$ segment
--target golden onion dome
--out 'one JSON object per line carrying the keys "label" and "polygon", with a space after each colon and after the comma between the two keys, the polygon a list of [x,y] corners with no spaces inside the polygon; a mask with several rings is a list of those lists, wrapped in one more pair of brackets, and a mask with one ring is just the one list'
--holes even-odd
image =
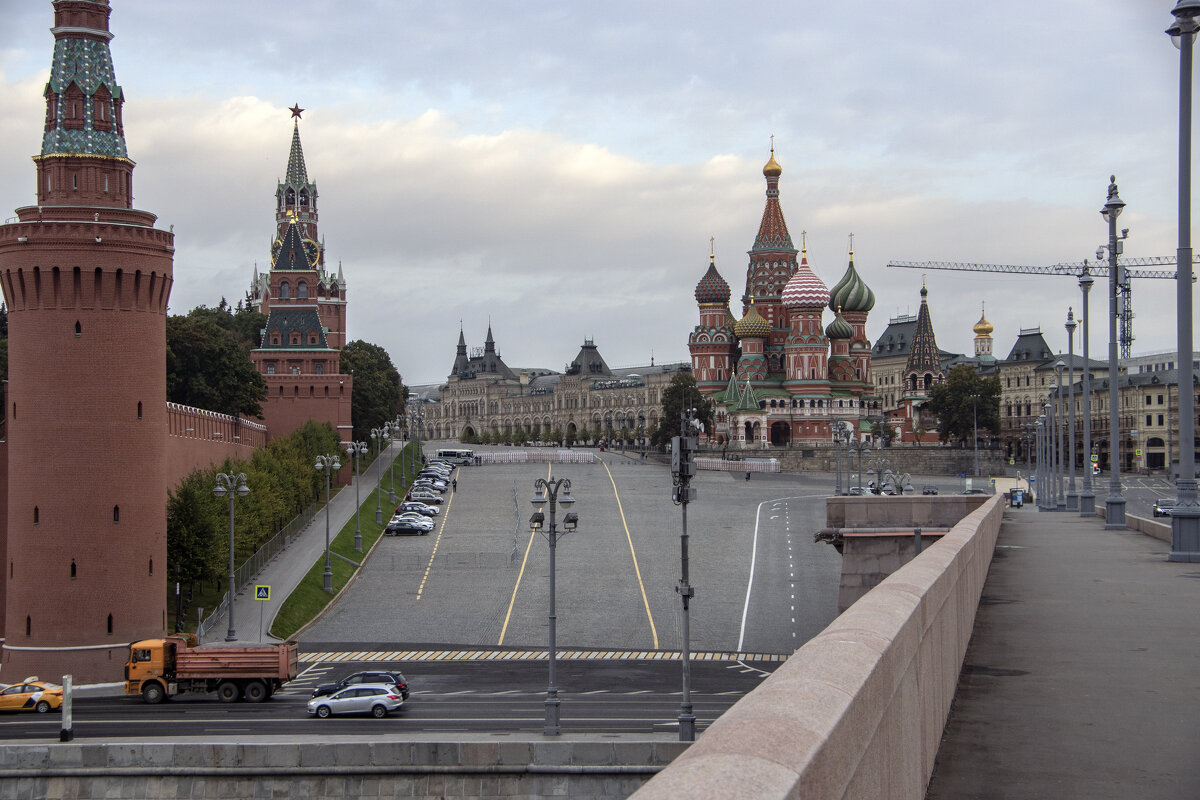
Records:
{"label": "golden onion dome", "polygon": [[979,337],[990,336],[994,330],[994,326],[987,320],[982,308],[981,310],[981,318],[973,327],[973,332]]}
{"label": "golden onion dome", "polygon": [[744,317],[737,322],[734,328],[734,333],[739,339],[750,338],[767,338],[770,334],[770,325],[757,311],[751,298],[750,306]]}
{"label": "golden onion dome", "polygon": [[765,177],[777,177],[781,175],[782,169],[778,162],[775,160],[773,147],[772,146],[769,160],[762,170]]}

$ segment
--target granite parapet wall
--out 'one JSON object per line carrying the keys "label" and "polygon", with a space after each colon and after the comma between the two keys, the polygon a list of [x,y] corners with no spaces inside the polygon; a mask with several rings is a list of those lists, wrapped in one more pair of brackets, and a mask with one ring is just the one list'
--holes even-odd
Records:
{"label": "granite parapet wall", "polygon": [[1002,497],[994,496],[963,518],[947,534],[872,590],[805,645],[756,689],[725,713],[679,758],[632,796],[640,800],[674,800],[681,797],[768,800],[775,798],[897,798],[917,800],[924,796],[960,672],[1003,515]]}

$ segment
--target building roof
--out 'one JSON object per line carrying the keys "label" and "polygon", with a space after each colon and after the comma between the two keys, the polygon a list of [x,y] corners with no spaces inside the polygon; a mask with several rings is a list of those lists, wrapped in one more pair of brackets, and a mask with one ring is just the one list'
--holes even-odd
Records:
{"label": "building roof", "polygon": [[[271,309],[259,349],[268,350],[299,350],[330,349],[317,310],[315,306],[278,306]],[[301,335],[301,342],[297,344],[290,344],[290,335],[293,331]],[[271,335],[274,331],[280,333],[280,345],[271,345]],[[309,335],[314,331],[318,337],[316,343],[309,343]]]}
{"label": "building roof", "polygon": [[[112,101],[106,125],[102,120],[99,130],[95,123],[96,103],[82,102],[83,125],[76,128],[65,127],[69,109],[60,106],[55,126],[44,132],[41,155],[85,155],[128,158],[122,127],[117,124],[116,108],[123,100],[123,91],[116,81],[108,40],[80,33],[56,36],[49,79],[44,92],[62,95],[74,84],[86,99],[107,92]],[[107,33],[107,14],[96,14],[96,22],[104,24],[103,30]]]}

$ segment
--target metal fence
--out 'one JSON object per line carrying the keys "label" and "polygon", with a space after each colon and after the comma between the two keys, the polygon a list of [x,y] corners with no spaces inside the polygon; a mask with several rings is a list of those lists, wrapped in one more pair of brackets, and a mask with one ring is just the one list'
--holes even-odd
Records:
{"label": "metal fence", "polygon": [[[273,558],[287,546],[309,523],[323,504],[313,503],[282,528],[279,532],[260,548],[235,571],[235,583],[233,595],[250,583]],[[223,597],[221,603],[204,619],[198,623],[197,632],[198,639],[202,640],[224,615],[227,611],[231,595],[228,590]]]}
{"label": "metal fence", "polygon": [[475,454],[476,464],[548,463],[595,463],[596,459],[595,453],[589,450],[553,450],[548,448],[543,450],[519,451],[487,451]]}
{"label": "metal fence", "polygon": [[780,463],[775,459],[754,459],[726,460],[718,458],[695,457],[695,463],[696,469],[741,472],[766,472],[775,473],[780,472]]}

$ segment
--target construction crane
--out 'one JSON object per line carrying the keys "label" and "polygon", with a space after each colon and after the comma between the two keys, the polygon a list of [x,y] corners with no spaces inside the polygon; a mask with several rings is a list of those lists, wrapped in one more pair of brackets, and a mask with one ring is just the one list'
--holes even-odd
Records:
{"label": "construction crane", "polygon": [[[1093,264],[1087,261],[1062,263],[1046,266],[1003,265],[982,263],[932,261],[919,262],[909,261],[890,261],[886,267],[928,270],[949,270],[971,272],[988,272],[1081,277],[1085,269],[1095,277],[1108,277],[1110,268],[1102,262],[1104,247],[1097,251],[1097,263]],[[1132,324],[1133,316],[1132,305],[1131,278],[1145,278],[1176,279],[1176,270],[1161,270],[1131,269],[1131,267],[1176,266],[1176,257],[1144,257],[1118,259],[1115,287],[1118,294],[1119,341],[1122,358],[1129,358],[1133,339]],[[1121,252],[1123,241],[1118,239],[1116,251]],[[1200,254],[1194,260],[1194,264],[1200,263]]]}

